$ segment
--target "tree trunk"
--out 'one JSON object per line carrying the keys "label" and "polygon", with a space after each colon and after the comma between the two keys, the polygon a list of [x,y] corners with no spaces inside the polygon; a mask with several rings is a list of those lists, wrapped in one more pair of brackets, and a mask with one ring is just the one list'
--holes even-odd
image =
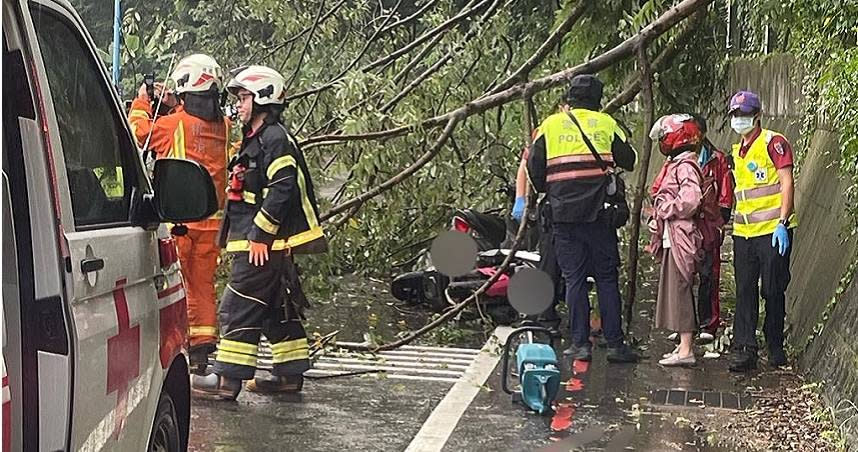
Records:
{"label": "tree trunk", "polygon": [[631,232],[629,242],[629,250],[627,264],[627,281],[625,317],[627,328],[631,325],[633,314],[633,307],[636,297],[641,217],[642,207],[646,189],[652,146],[652,140],[649,135],[648,130],[654,122],[654,113],[652,79],[646,44],[643,40],[637,50],[640,69],[644,119],[643,120],[644,135],[640,149],[642,153],[639,163],[638,176],[635,187],[633,205],[631,213]]}

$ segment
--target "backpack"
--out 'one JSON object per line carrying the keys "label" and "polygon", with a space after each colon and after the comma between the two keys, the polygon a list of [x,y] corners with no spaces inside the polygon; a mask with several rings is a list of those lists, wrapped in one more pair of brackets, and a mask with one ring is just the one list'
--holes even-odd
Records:
{"label": "backpack", "polygon": [[[723,222],[720,211],[719,201],[718,184],[713,174],[705,174],[695,162],[688,160],[681,160],[678,164],[689,163],[700,177],[701,182],[700,186],[702,195],[701,202],[694,215],[694,219],[696,227],[703,233],[703,245],[708,248],[711,245],[720,241],[720,228]],[[678,177],[677,184],[679,184]]]}

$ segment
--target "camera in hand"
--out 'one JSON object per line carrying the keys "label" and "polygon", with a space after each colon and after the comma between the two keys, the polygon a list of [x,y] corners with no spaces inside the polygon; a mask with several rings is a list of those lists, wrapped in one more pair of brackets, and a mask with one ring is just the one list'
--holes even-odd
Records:
{"label": "camera in hand", "polygon": [[152,111],[155,111],[157,116],[164,116],[170,113],[171,108],[164,104],[163,99],[161,101],[159,106],[159,99],[155,95],[154,88],[155,80],[155,75],[151,73],[143,75],[143,80],[146,87],[147,94],[151,103]]}

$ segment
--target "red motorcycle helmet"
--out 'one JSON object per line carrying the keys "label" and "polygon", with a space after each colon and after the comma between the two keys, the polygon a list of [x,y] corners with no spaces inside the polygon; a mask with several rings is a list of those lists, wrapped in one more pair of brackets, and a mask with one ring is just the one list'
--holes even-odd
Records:
{"label": "red motorcycle helmet", "polygon": [[654,124],[649,136],[654,140],[658,140],[660,152],[666,156],[676,155],[677,151],[686,149],[700,144],[703,139],[703,134],[698,123],[694,119],[691,115],[685,114],[675,114],[662,117]]}

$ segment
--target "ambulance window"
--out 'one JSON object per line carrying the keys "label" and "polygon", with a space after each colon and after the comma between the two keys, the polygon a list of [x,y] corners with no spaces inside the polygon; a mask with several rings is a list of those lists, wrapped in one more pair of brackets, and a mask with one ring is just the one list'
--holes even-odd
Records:
{"label": "ambulance window", "polygon": [[131,189],[136,182],[135,166],[131,158],[135,153],[134,148],[117,112],[106,81],[93,55],[77,30],[64,19],[44,8],[34,6],[32,15],[41,51],[58,125],[68,180],[74,218],[76,226],[100,227],[128,222]]}

